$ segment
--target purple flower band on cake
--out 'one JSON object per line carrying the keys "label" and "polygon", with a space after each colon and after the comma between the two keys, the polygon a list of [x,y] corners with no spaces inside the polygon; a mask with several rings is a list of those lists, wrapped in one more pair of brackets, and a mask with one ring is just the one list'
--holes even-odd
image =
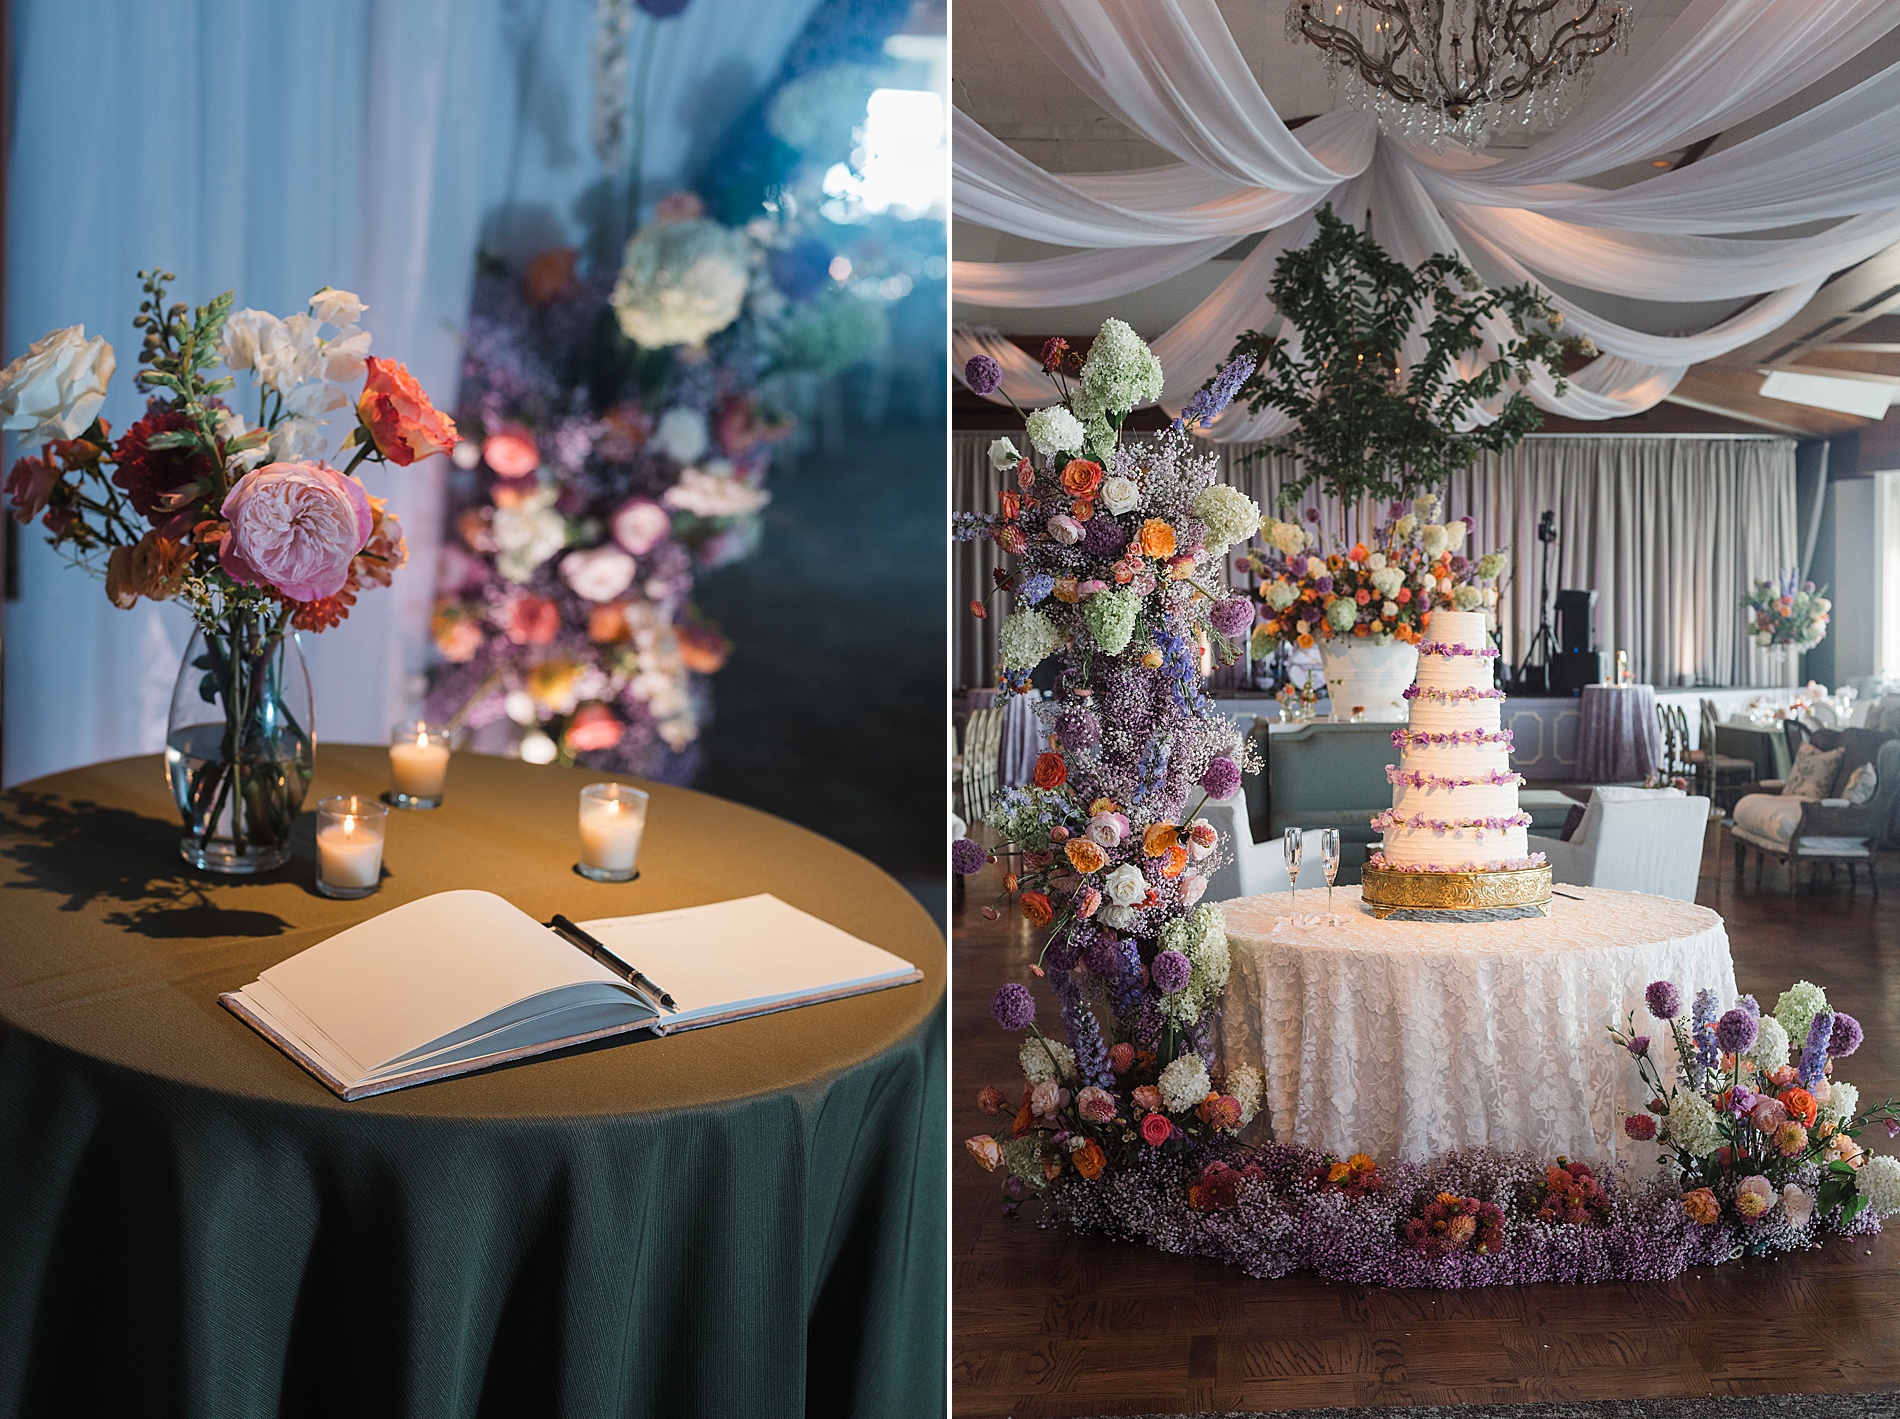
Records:
{"label": "purple flower band on cake", "polygon": [[1421,813],[1407,817],[1398,813],[1396,809],[1386,809],[1370,820],[1372,830],[1384,832],[1396,830],[1429,831],[1440,833],[1473,830],[1481,839],[1485,832],[1501,832],[1530,826],[1531,820],[1529,813],[1439,820],[1429,818]]}
{"label": "purple flower band on cake", "polygon": [[1381,870],[1405,873],[1463,873],[1493,871],[1513,871],[1528,870],[1545,865],[1546,859],[1544,853],[1534,853],[1525,857],[1500,859],[1491,862],[1481,863],[1468,861],[1461,864],[1399,864],[1388,859],[1383,852],[1376,851],[1368,856],[1366,865]]}
{"label": "purple flower band on cake", "polygon": [[1487,699],[1501,700],[1505,697],[1503,691],[1495,688],[1460,687],[1450,690],[1424,686],[1414,683],[1406,688],[1402,697],[1409,700],[1422,698],[1450,702]]}
{"label": "purple flower band on cake", "polygon": [[1452,643],[1433,641],[1423,641],[1418,648],[1419,654],[1488,659],[1498,657],[1500,653],[1497,648],[1489,646],[1474,649],[1459,643]]}
{"label": "purple flower band on cake", "polygon": [[1445,776],[1388,765],[1385,773],[1391,784],[1404,784],[1423,789],[1448,789],[1477,786],[1521,786],[1525,781],[1519,774],[1506,770],[1494,770],[1481,774],[1466,776]]}
{"label": "purple flower band on cake", "polygon": [[1501,744],[1507,747],[1514,747],[1513,732],[1507,729],[1492,731],[1477,729],[1446,732],[1431,732],[1402,727],[1393,732],[1391,737],[1394,745],[1402,750],[1413,747],[1461,746],[1488,744]]}

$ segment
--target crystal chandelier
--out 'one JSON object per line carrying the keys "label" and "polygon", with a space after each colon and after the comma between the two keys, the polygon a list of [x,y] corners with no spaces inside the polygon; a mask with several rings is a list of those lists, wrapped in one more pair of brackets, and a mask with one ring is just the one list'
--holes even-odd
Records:
{"label": "crystal chandelier", "polygon": [[1288,39],[1310,43],[1322,51],[1332,82],[1350,104],[1373,113],[1387,133],[1440,146],[1447,138],[1478,148],[1506,127],[1525,132],[1549,128],[1561,119],[1589,79],[1589,61],[1626,43],[1634,5],[1613,0],[1288,0]]}

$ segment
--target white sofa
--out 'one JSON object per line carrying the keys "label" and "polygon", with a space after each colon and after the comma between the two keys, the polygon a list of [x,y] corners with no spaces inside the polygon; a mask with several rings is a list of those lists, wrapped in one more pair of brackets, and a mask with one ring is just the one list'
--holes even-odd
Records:
{"label": "white sofa", "polygon": [[[1288,891],[1289,885],[1282,839],[1256,844],[1252,839],[1244,790],[1225,800],[1210,800],[1201,807],[1199,816],[1207,818],[1222,836],[1224,851],[1230,851],[1234,860],[1221,867],[1210,878],[1205,900],[1218,901]],[[1299,887],[1325,889],[1325,879],[1320,846],[1321,829],[1307,829],[1303,835]]]}
{"label": "white sofa", "polygon": [[1529,851],[1545,853],[1556,883],[1644,892],[1686,901],[1694,901],[1711,803],[1707,797],[1685,795],[1681,790],[1606,786],[1594,788],[1582,819],[1571,840],[1529,836]]}

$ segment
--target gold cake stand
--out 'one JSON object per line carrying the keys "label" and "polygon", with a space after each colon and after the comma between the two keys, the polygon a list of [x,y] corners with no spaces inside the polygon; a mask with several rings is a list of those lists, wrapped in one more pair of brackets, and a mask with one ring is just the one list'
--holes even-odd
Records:
{"label": "gold cake stand", "polygon": [[1361,898],[1381,921],[1397,911],[1464,912],[1533,908],[1546,916],[1550,915],[1552,895],[1550,867],[1546,865],[1514,870],[1460,872],[1405,872],[1367,866],[1362,872]]}

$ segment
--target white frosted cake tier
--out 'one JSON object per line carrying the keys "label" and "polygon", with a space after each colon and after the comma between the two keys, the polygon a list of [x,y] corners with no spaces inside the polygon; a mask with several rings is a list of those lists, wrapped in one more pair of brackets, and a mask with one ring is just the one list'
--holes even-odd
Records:
{"label": "white frosted cake tier", "polygon": [[1420,695],[1409,700],[1409,727],[1422,732],[1447,733],[1475,730],[1496,732],[1501,724],[1502,697],[1473,698],[1449,700]]}
{"label": "white frosted cake tier", "polygon": [[1445,609],[1433,610],[1424,634],[1425,641],[1462,646],[1472,650],[1486,649],[1489,645],[1485,614],[1481,612],[1461,612]]}
{"label": "white frosted cake tier", "polygon": [[[1383,836],[1383,851],[1387,861],[1397,867],[1434,866],[1448,870],[1492,868],[1503,862],[1522,861],[1528,854],[1526,827],[1500,830],[1485,830],[1481,839],[1474,830],[1438,831],[1417,828],[1387,829]],[[1435,818],[1451,817],[1438,807],[1427,816]]]}

